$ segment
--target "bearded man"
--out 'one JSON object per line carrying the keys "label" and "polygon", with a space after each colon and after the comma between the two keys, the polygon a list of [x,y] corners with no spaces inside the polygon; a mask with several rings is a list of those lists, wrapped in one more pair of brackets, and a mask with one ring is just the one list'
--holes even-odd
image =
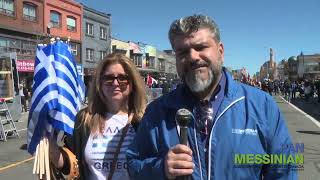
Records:
{"label": "bearded man", "polygon": [[[149,104],[145,113],[134,140],[127,152],[128,171],[132,179],[141,180],[175,179],[180,177],[192,179],[215,179],[219,180],[230,179],[297,179],[296,171],[292,170],[290,166],[273,167],[265,161],[259,161],[259,157],[280,154],[291,155],[288,149],[282,148],[284,144],[292,144],[289,133],[279,109],[271,96],[257,89],[235,81],[223,66],[224,58],[224,47],[220,39],[219,28],[210,17],[202,15],[194,15],[175,20],[172,24],[169,31],[169,38],[176,57],[176,64],[178,75],[183,81],[183,85],[177,87],[177,89],[163,96]],[[180,129],[176,121],[176,114],[178,110],[183,108],[189,110],[192,115],[192,120],[188,125],[188,145],[180,144],[179,137]],[[247,163],[252,166],[237,167],[239,157],[242,165]],[[245,157],[250,154],[249,162]]]}

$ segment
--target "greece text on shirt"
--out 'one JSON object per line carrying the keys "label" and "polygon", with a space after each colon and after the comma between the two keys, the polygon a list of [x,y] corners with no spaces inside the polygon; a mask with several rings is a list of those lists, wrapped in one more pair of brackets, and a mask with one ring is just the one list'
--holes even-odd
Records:
{"label": "greece text on shirt", "polygon": [[[128,120],[128,117],[123,115],[109,115],[111,116],[106,123],[106,127],[103,135],[97,136],[90,135],[85,150],[85,158],[88,165],[90,171],[89,174],[90,179],[104,180],[108,177],[112,164],[111,166],[121,135],[122,135],[122,131]],[[127,166],[125,154],[126,151],[133,139],[135,131],[134,131],[133,127],[130,127],[124,140],[121,147],[115,167],[115,171],[112,178],[114,180],[120,179],[123,180],[129,180],[129,176],[127,172]]]}

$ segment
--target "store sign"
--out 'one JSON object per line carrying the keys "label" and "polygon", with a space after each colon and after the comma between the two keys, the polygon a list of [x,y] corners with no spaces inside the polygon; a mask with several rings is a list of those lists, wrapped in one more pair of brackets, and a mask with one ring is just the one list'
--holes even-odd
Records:
{"label": "store sign", "polygon": [[17,60],[17,70],[20,72],[34,72],[34,60]]}

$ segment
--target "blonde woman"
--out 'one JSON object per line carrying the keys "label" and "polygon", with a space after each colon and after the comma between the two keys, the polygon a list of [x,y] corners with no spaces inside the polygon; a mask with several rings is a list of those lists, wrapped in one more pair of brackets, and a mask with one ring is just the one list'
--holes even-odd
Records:
{"label": "blonde woman", "polygon": [[[96,70],[96,75],[89,91],[89,97],[88,106],[78,113],[73,136],[66,139],[66,145],[75,155],[78,161],[80,179],[98,179],[96,180],[115,179],[124,180],[129,179],[125,154],[127,147],[131,142],[134,136],[138,124],[144,112],[147,100],[144,83],[132,60],[121,54],[110,54],[100,62]],[[55,167],[66,174],[69,174],[72,167],[68,160],[68,154],[52,145],[50,156],[51,160]]]}

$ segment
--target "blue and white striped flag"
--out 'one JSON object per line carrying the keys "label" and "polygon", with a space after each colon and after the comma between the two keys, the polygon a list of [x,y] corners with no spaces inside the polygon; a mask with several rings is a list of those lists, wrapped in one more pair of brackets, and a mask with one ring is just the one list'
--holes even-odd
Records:
{"label": "blue and white striped flag", "polygon": [[36,148],[44,134],[50,132],[54,129],[61,130],[71,135],[73,134],[74,122],[76,114],[80,109],[84,98],[84,84],[77,72],[76,64],[69,45],[60,41],[44,46],[46,47],[38,45],[36,54],[34,75],[32,91],[33,92],[28,121],[28,131],[27,135],[28,149],[29,154],[34,154]]}

